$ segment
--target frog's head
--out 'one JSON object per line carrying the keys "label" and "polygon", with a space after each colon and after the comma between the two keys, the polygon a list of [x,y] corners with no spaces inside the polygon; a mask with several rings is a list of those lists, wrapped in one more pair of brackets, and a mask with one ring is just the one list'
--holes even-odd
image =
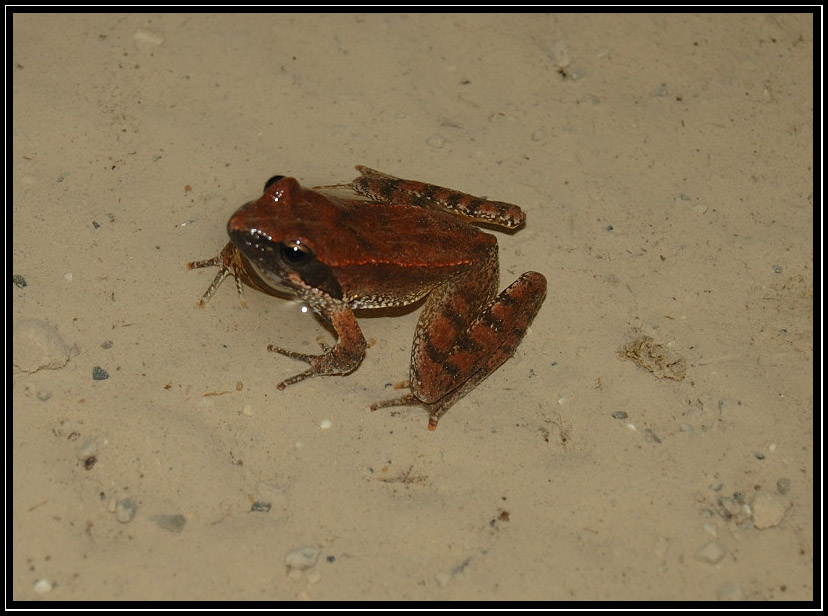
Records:
{"label": "frog's head", "polygon": [[294,293],[313,304],[315,299],[321,296],[336,300],[342,300],[343,294],[334,272],[319,256],[315,248],[313,226],[324,213],[319,213],[318,193],[302,188],[296,179],[278,175],[269,179],[265,184],[263,195],[257,200],[246,203],[233,214],[228,223],[227,229],[232,242],[248,260],[262,280],[275,289]]}

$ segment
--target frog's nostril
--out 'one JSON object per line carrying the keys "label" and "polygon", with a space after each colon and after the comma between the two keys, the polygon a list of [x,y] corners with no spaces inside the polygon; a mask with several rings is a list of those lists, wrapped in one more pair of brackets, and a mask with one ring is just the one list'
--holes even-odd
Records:
{"label": "frog's nostril", "polygon": [[267,181],[264,186],[264,191],[265,191],[272,185],[285,177],[285,176],[280,175],[276,175],[267,180]]}

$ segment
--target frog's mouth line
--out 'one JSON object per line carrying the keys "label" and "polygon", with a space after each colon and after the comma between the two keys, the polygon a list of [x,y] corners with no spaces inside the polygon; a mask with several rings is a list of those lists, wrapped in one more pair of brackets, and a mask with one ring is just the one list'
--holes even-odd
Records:
{"label": "frog's mouth line", "polygon": [[297,294],[296,289],[284,283],[283,279],[281,277],[277,277],[270,271],[266,270],[261,267],[252,259],[248,258],[249,263],[257,276],[271,288],[279,292],[292,296],[296,296]]}

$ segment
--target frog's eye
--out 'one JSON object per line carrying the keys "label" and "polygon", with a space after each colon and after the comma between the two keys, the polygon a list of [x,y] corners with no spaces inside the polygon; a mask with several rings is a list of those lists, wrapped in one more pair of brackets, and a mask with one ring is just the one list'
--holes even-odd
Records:
{"label": "frog's eye", "polygon": [[279,253],[282,260],[285,264],[292,266],[299,266],[307,264],[314,259],[314,254],[308,246],[297,241],[289,244],[281,243]]}
{"label": "frog's eye", "polygon": [[285,177],[281,175],[277,175],[272,177],[265,183],[264,190],[265,192],[272,185]]}

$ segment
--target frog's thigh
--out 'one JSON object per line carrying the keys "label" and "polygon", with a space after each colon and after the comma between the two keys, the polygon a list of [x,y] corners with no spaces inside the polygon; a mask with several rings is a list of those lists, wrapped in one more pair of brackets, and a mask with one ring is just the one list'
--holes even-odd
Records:
{"label": "frog's thigh", "polygon": [[[546,278],[535,272],[527,272],[505,290],[478,314],[470,319],[471,323],[455,334],[448,348],[433,343],[441,337],[434,335],[434,326],[424,325],[425,334],[421,340],[416,339],[412,358],[411,377],[411,389],[419,399],[427,403],[434,402],[459,389],[461,395],[475,386],[513,354],[543,302],[546,289]],[[443,303],[437,309],[450,314],[440,313],[440,317],[450,321],[452,303]],[[418,336],[422,333],[418,325]]]}

